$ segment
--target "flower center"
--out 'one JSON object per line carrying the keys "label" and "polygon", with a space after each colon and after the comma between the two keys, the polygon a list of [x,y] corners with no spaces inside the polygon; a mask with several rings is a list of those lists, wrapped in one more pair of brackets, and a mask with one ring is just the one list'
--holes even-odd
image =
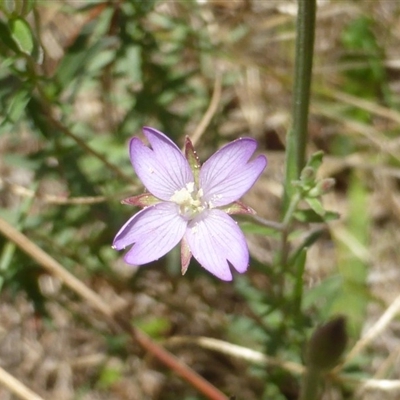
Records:
{"label": "flower center", "polygon": [[195,186],[194,182],[189,182],[183,189],[177,190],[169,200],[179,205],[179,213],[186,219],[191,220],[202,212],[207,207],[206,203],[202,201],[203,191],[202,189],[197,190]]}

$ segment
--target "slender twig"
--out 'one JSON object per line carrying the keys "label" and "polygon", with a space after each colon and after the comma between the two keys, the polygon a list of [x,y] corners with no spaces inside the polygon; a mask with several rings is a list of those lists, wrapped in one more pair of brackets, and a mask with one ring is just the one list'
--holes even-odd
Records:
{"label": "slender twig", "polygon": [[2,368],[0,366],[0,383],[3,385],[15,395],[24,400],[45,400],[27,387],[17,379]]}
{"label": "slender twig", "polygon": [[[35,79],[35,84],[39,97],[39,101],[42,108],[42,111],[51,125],[60,131],[65,135],[71,138],[75,143],[89,154],[101,161],[108,169],[112,171],[115,175],[128,182],[135,183],[134,178],[126,174],[119,168],[113,164],[103,155],[88,145],[85,141],[75,134],[55,116],[54,110],[54,106],[48,98],[46,92],[41,84],[39,79]],[[32,75],[36,77],[36,65],[30,57],[26,57],[27,61],[27,67]]]}
{"label": "slender twig", "polygon": [[222,73],[217,70],[216,73],[213,92],[211,100],[209,106],[202,119],[198,125],[195,131],[190,137],[193,144],[195,146],[205,131],[211,120],[217,110],[219,103],[221,95],[222,79]]}
{"label": "slender twig", "polygon": [[[105,156],[98,152],[90,146],[82,139],[76,135],[68,128],[64,124],[57,120],[52,113],[49,108],[46,108],[45,111],[47,118],[54,127],[59,130],[67,136],[74,140],[78,146],[85,150],[89,154],[90,154],[99,160],[110,170],[117,176],[127,182],[135,183],[133,176],[129,176],[125,174],[122,170],[110,162],[108,160]],[[47,103],[44,107],[50,107]]]}
{"label": "slender twig", "polygon": [[396,316],[400,314],[400,295],[396,297],[396,298],[372,327],[369,330],[354,346],[347,355],[345,359],[343,364],[336,368],[336,370],[340,369],[345,364],[351,360],[373,341],[380,333],[386,329],[389,324]]}

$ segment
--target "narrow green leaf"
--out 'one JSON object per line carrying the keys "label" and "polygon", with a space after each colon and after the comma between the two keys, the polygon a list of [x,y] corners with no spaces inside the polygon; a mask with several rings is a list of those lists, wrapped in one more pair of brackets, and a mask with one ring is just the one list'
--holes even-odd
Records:
{"label": "narrow green leaf", "polygon": [[18,122],[20,119],[24,111],[26,106],[30,99],[30,95],[24,90],[20,90],[20,91],[16,93],[11,102],[7,111],[7,121]]}
{"label": "narrow green leaf", "polygon": [[297,255],[294,261],[295,281],[293,296],[293,300],[294,310],[295,315],[300,315],[301,308],[302,304],[303,290],[303,277],[304,273],[307,254],[307,249],[305,246]]}
{"label": "narrow green leaf", "polygon": [[[3,45],[9,49],[13,50],[14,52],[18,52],[19,49],[11,36],[11,33],[7,25],[1,21],[0,22],[0,51],[4,52],[4,47]],[[3,62],[2,60],[2,67],[4,67]]]}
{"label": "narrow green leaf", "polygon": [[278,238],[280,237],[280,232],[279,232],[274,229],[269,227],[263,226],[248,222],[239,223],[242,230],[246,233],[250,233],[258,235],[267,236]]}
{"label": "narrow green leaf", "polygon": [[315,198],[306,198],[304,199],[312,209],[316,213],[322,217],[325,215],[325,211],[320,200],[319,200]]}
{"label": "narrow green leaf", "polygon": [[324,155],[323,151],[318,151],[314,153],[313,153],[307,163],[307,167],[310,167],[315,170],[315,171],[319,169],[323,161],[323,157]]}
{"label": "narrow green leaf", "polygon": [[297,210],[294,214],[295,219],[301,222],[315,223],[319,223],[326,222],[338,219],[340,216],[339,214],[333,211],[325,211],[323,215],[321,215],[317,213],[312,209],[308,209],[306,210]]}
{"label": "narrow green leaf", "polygon": [[11,33],[12,38],[17,45],[20,51],[28,55],[32,55],[35,47],[35,41],[33,33],[32,33],[30,25],[23,19],[18,17],[19,18],[14,18],[9,21],[9,26]]}

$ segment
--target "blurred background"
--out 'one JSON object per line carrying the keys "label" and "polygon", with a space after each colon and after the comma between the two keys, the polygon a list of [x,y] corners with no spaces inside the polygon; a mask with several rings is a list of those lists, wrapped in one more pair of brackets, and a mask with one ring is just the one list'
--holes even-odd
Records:
{"label": "blurred background", "polygon": [[[122,254],[110,248],[116,232],[137,209],[119,203],[122,199],[144,191],[129,162],[127,143],[132,136],[141,136],[141,127],[147,124],[164,132],[182,147],[185,135],[193,135],[213,99],[212,119],[195,145],[202,162],[223,144],[242,136],[253,136],[259,143],[258,151],[267,155],[269,165],[260,179],[243,200],[261,216],[279,222],[284,174],[285,138],[291,119],[295,34],[296,2],[283,0],[181,1],[2,1],[0,17],[0,217],[16,228],[99,295],[128,322],[145,332],[225,393],[237,399],[297,399],[300,376],[283,365],[258,365],[202,346],[190,341],[173,341],[178,337],[211,337],[256,350],[279,360],[303,363],[303,346],[313,327],[337,314],[347,315],[350,347],[399,295],[400,283],[400,55],[400,3],[393,0],[320,0],[318,6],[308,151],[324,150],[325,156],[319,176],[336,178],[335,190],[324,197],[324,207],[340,214],[339,221],[299,224],[293,234],[293,244],[314,230],[319,238],[308,250],[301,304],[294,311],[283,300],[291,296],[290,289],[278,296],[275,289],[283,273],[277,259],[279,240],[275,232],[263,229],[248,220],[241,220],[252,256],[249,271],[230,283],[220,282],[192,261],[186,276],[180,276],[179,249],[152,264],[138,268],[125,265]],[[138,346],[128,345],[129,337],[111,332],[100,315],[12,241],[0,235],[0,366],[46,399],[200,400],[205,397]],[[400,375],[400,321],[394,320],[367,348],[344,368],[349,376],[393,379]],[[326,381],[324,399],[397,399],[400,392],[362,391],[341,379]],[[0,399],[15,399],[8,389],[0,387]]]}

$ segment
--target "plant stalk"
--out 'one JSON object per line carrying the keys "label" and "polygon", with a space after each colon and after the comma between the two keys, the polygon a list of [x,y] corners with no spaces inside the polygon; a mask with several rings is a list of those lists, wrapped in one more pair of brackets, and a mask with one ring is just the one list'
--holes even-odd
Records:
{"label": "plant stalk", "polygon": [[313,58],[315,29],[316,9],[316,0],[298,0],[298,9],[296,33],[295,71],[294,78],[292,116],[292,127],[288,132],[287,136],[285,189],[283,205],[283,212],[285,213],[289,205],[293,192],[292,181],[298,179],[305,164],[306,156],[306,146],[308,134],[308,119]]}

